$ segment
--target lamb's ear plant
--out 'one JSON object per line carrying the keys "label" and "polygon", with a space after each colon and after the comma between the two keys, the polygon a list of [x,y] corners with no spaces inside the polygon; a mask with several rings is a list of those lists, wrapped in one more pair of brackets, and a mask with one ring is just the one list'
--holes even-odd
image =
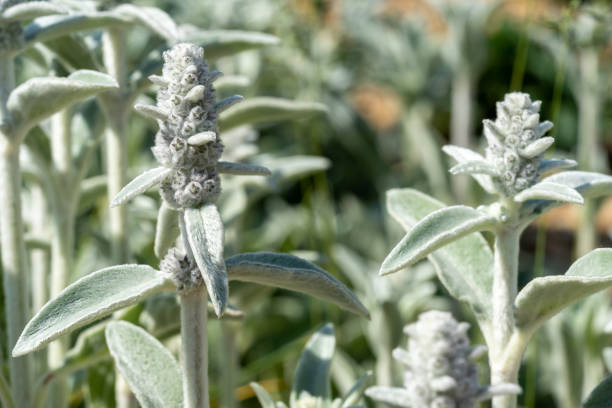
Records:
{"label": "lamb's ear plant", "polygon": [[[358,404],[362,398],[365,389],[369,383],[372,374],[369,372],[361,376],[343,397],[333,398],[331,394],[330,375],[330,369],[336,345],[336,340],[333,325],[328,323],[319,329],[309,340],[299,360],[293,380],[288,407],[293,408],[352,408],[364,407]],[[262,408],[288,408],[284,402],[276,402],[266,389],[254,381],[251,386],[255,392]]]}
{"label": "lamb's ear plant", "polygon": [[[346,286],[315,265],[291,255],[262,252],[239,254],[224,260],[224,227],[215,203],[221,189],[220,174],[263,175],[270,171],[260,166],[220,161],[223,146],[218,133],[218,117],[221,112],[242,98],[236,95],[216,102],[214,82],[220,75],[217,71],[210,71],[204,59],[204,49],[191,44],[181,43],[164,53],[164,66],[161,76],[151,76],[151,80],[160,87],[156,106],[138,106],[138,110],[155,118],[160,126],[152,150],[160,165],[135,178],[112,200],[112,206],[120,205],[159,183],[163,204],[174,210],[181,231],[177,246],[168,250],[158,270],[146,265],[117,265],[89,274],[68,287],[43,307],[27,325],[13,350],[13,356],[20,356],[38,349],[60,336],[161,291],[175,292],[180,297],[182,381],[167,382],[165,373],[145,369],[144,357],[151,364],[167,365],[170,357],[150,335],[123,323],[110,324],[106,329],[107,342],[118,367],[142,405],[158,407],[175,406],[196,407],[208,407],[207,344],[207,298],[210,297],[216,314],[221,318],[228,304],[228,280],[242,280],[299,291],[327,300],[362,316],[368,316],[368,312]],[[151,391],[161,384],[174,389],[160,394]]]}
{"label": "lamb's ear plant", "polygon": [[[382,263],[381,275],[396,272],[427,257],[436,265],[439,278],[453,296],[468,303],[474,312],[488,346],[492,385],[517,382],[521,359],[530,337],[541,324],[570,304],[612,285],[612,275],[609,268],[612,257],[612,249],[598,249],[577,260],[565,274],[535,278],[518,293],[518,260],[520,235],[529,223],[548,210],[565,203],[582,203],[584,199],[609,194],[612,190],[612,177],[592,172],[564,171],[549,175],[551,171],[571,168],[577,164],[571,160],[542,158],[542,154],[555,140],[544,135],[553,125],[549,121],[539,122],[540,101],[532,102],[528,94],[511,92],[497,106],[497,120],[483,120],[485,138],[488,144],[485,156],[457,146],[445,146],[444,151],[459,162],[450,171],[454,174],[470,174],[488,192],[499,197],[495,203],[474,208],[461,205],[448,207],[421,193],[410,189],[389,191],[387,199],[389,211],[409,232]],[[494,408],[516,407],[516,396],[498,396],[493,398]],[[493,253],[480,232],[491,231],[494,237]]]}

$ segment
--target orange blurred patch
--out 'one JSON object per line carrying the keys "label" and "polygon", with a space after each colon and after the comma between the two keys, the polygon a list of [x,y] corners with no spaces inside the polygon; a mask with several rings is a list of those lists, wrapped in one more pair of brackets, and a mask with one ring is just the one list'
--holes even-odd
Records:
{"label": "orange blurred patch", "polygon": [[350,99],[355,108],[371,127],[379,131],[385,131],[390,129],[398,123],[402,108],[402,104],[399,95],[393,90],[389,88],[374,84],[366,84],[354,90],[351,94]]}
{"label": "orange blurred patch", "polygon": [[443,18],[432,8],[427,4],[425,0],[386,0],[380,8],[380,13],[385,16],[400,16],[404,17],[413,16],[425,20],[428,31],[433,34],[443,36],[446,32],[446,24]]}
{"label": "orange blurred patch", "polygon": [[581,207],[573,204],[568,204],[553,209],[545,213],[538,219],[537,224],[542,225],[547,229],[556,230],[576,231],[581,221]]}
{"label": "orange blurred patch", "polygon": [[597,230],[599,233],[606,234],[612,230],[612,198],[606,198],[600,207],[596,215],[595,221]]}
{"label": "orange blurred patch", "polygon": [[501,8],[501,13],[511,18],[522,20],[528,19],[531,20],[536,20],[544,17],[551,18],[559,13],[561,9],[554,1],[550,0],[505,0]]}

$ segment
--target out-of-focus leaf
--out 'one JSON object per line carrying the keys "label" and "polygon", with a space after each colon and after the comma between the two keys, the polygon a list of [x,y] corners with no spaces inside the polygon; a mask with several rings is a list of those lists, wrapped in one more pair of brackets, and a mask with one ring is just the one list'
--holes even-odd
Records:
{"label": "out-of-focus leaf", "polygon": [[121,4],[113,10],[116,13],[146,27],[171,43],[176,41],[178,38],[178,29],[172,18],[165,12],[159,8],[151,7],[142,7],[129,4]]}
{"label": "out-of-focus leaf", "polygon": [[243,51],[260,48],[265,46],[278,44],[279,40],[277,37],[267,34],[257,32],[253,32],[232,30],[201,30],[194,26],[188,25],[181,25],[179,29],[180,40],[198,44],[204,47],[205,51],[205,57],[208,59],[215,59],[236,54]]}
{"label": "out-of-focus leaf", "polygon": [[45,1],[31,1],[33,2],[19,3],[6,9],[2,13],[0,21],[6,22],[13,21],[24,21],[33,19],[38,17],[50,15],[67,13],[68,10],[60,4],[57,4]]}
{"label": "out-of-focus leaf", "polygon": [[276,406],[275,402],[267,391],[262,386],[255,382],[251,382],[250,385],[254,391],[260,404],[261,404],[262,408],[275,408]]}
{"label": "out-of-focus leaf", "polygon": [[47,303],[30,321],[24,329],[13,350],[13,356],[20,356],[39,349],[60,336],[127,306],[136,303],[154,293],[167,289],[173,288],[173,282],[169,276],[146,265],[120,265],[99,270],[80,279],[63,290],[58,296]]}
{"label": "out-of-focus leaf", "polygon": [[412,408],[408,403],[411,399],[411,393],[406,389],[400,388],[396,388],[384,386],[375,386],[368,388],[364,393],[369,397],[377,401],[384,402],[396,406],[401,407]]}
{"label": "out-of-focus leaf", "polygon": [[209,296],[214,306],[217,316],[222,316],[226,308],[228,296],[228,277],[223,257],[224,235],[224,227],[216,206],[210,202],[199,208],[185,208],[184,217],[188,241],[199,269],[206,284]]}
{"label": "out-of-focus leaf", "polygon": [[110,12],[95,12],[93,13],[48,16],[37,18],[24,28],[24,37],[27,44],[32,44],[38,42],[45,42],[63,36],[83,31],[92,30],[119,25],[130,24],[130,20],[116,13]]}
{"label": "out-of-focus leaf", "polygon": [[333,303],[347,310],[365,317],[369,317],[368,311],[347,287],[323,270],[315,265],[293,255],[267,252],[257,252],[234,255],[226,260],[228,279],[252,282],[305,293]]}
{"label": "out-of-focus leaf", "polygon": [[40,45],[40,46],[45,47],[53,52],[55,57],[72,69],[80,69],[99,70],[99,65],[91,51],[85,42],[81,37],[74,35],[67,35],[60,38],[51,39]]}
{"label": "out-of-focus leaf", "polygon": [[247,124],[255,124],[287,120],[305,119],[317,114],[325,113],[327,109],[323,104],[312,102],[306,102],[294,101],[286,99],[269,97],[257,97],[248,99],[222,113],[219,117],[219,126],[222,131],[226,131],[235,127]]}
{"label": "out-of-focus leaf", "polygon": [[358,403],[361,399],[366,388],[369,384],[372,378],[373,372],[369,371],[358,379],[357,381],[344,398],[341,408],[348,408]]}
{"label": "out-of-focus leaf", "polygon": [[168,177],[173,170],[171,168],[163,167],[158,167],[146,171],[138,176],[125,186],[112,200],[110,206],[113,207],[118,206],[143,193],[150,188],[158,184]]}
{"label": "out-of-focus leaf", "polygon": [[109,323],[105,331],[108,346],[119,371],[127,381],[139,402],[145,408],[183,408],[183,397],[182,374],[177,362],[169,351],[156,339],[141,328],[127,322],[120,321]]}
{"label": "out-of-focus leaf", "polygon": [[272,174],[270,170],[262,166],[239,163],[219,161],[217,164],[217,169],[220,173],[238,175],[253,175],[268,176]]}
{"label": "out-of-focus leaf", "polygon": [[541,160],[538,169],[539,173],[544,174],[552,171],[571,168],[577,166],[577,162],[575,160],[567,159],[550,159],[548,160]]}
{"label": "out-of-focus leaf", "polygon": [[290,406],[295,407],[297,403],[303,396],[321,397],[325,400],[330,398],[330,389],[329,372],[336,342],[333,325],[329,323],[321,328],[310,338],[300,358],[293,381],[293,384],[290,396]]}

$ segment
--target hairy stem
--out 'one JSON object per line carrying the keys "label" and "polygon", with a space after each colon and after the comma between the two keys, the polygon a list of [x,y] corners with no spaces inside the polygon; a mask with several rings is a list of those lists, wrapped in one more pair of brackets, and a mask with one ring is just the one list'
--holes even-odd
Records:
{"label": "hairy stem", "polygon": [[[0,58],[0,121],[2,125],[0,129],[0,198],[0,230],[2,254],[2,266],[5,300],[5,305],[7,328],[8,349],[12,350],[29,317],[28,302],[29,296],[27,282],[29,275],[27,267],[26,254],[23,233],[23,223],[21,209],[21,180],[19,160],[20,145],[14,141],[21,139],[14,135],[10,135],[11,121],[7,106],[7,99],[14,86],[14,69],[12,57],[3,54]],[[31,407],[32,374],[31,357],[9,358],[11,390],[15,401],[19,401],[21,407],[27,408]]]}
{"label": "hairy stem", "polygon": [[204,287],[181,294],[181,355],[183,375],[184,403],[185,408],[209,408],[209,402],[208,390],[207,347],[207,295]]}
{"label": "hairy stem", "polygon": [[[499,228],[496,232],[494,251],[494,277],[492,298],[493,302],[492,325],[493,332],[489,355],[491,370],[491,384],[506,383],[516,383],[518,379],[518,371],[525,344],[520,343],[511,350],[509,343],[515,333],[515,328],[513,306],[517,291],[519,244],[521,229],[513,226]],[[492,407],[497,408],[516,408],[516,395],[494,397]],[[505,357],[509,351],[513,355],[509,358]]]}
{"label": "hairy stem", "polygon": [[[468,67],[459,68],[453,76],[451,94],[451,121],[450,138],[451,144],[463,147],[470,148],[472,143],[473,123],[472,124],[473,102],[473,80],[472,75]],[[468,192],[470,181],[469,176],[461,176],[452,178],[454,193],[459,202],[466,202],[468,197]]]}

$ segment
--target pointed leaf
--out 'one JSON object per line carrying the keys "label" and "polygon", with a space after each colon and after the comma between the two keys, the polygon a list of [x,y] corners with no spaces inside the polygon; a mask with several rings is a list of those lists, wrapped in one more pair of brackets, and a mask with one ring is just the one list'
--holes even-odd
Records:
{"label": "pointed leaf", "polygon": [[176,240],[180,234],[180,229],[178,225],[178,220],[179,212],[170,207],[162,200],[158,215],[156,227],[156,233],[154,243],[154,252],[158,259],[162,259],[170,248],[173,247]]}
{"label": "pointed leaf", "polygon": [[280,98],[264,97],[257,97],[246,100],[222,113],[219,117],[219,127],[223,132],[241,125],[248,124],[255,124],[285,120],[305,119],[316,114],[326,113],[326,109],[325,105],[319,103],[294,101]]}
{"label": "pointed leaf", "polygon": [[191,208],[185,209],[184,217],[188,241],[207,288],[211,300],[214,306],[216,314],[220,317],[224,312],[227,304],[228,292],[228,277],[223,257],[224,235],[224,227],[216,206],[210,202],[199,208]]}
{"label": "pointed leaf", "polygon": [[330,387],[329,372],[332,358],[334,353],[336,340],[333,325],[328,323],[316,332],[309,340],[300,358],[293,381],[293,384],[290,396],[290,405],[294,406],[304,393],[314,397],[321,397],[326,400],[330,395]]}
{"label": "pointed leaf", "polygon": [[137,104],[134,107],[135,110],[142,115],[152,119],[164,121],[168,119],[168,114],[158,107],[153,105]]}
{"label": "pointed leaf", "polygon": [[435,250],[462,237],[471,233],[489,229],[497,224],[496,218],[467,206],[452,206],[435,211],[427,216],[414,226],[389,254],[381,266],[380,274],[384,275],[398,271],[405,267],[415,263],[428,255]]}
{"label": "pointed leaf", "polygon": [[169,276],[146,265],[120,265],[103,269],[90,274],[80,279],[63,290],[58,296],[47,303],[30,321],[24,329],[13,351],[13,356],[17,357],[39,349],[48,343],[61,336],[124,307],[136,303],[154,293],[164,290],[173,288],[173,284]]}
{"label": "pointed leaf", "polygon": [[262,386],[255,382],[251,382],[250,385],[252,389],[253,389],[262,408],[275,408],[276,406],[275,402],[267,391]]}
{"label": "pointed leaf", "polygon": [[86,70],[75,72],[66,78],[58,78],[54,77],[30,79],[16,88],[9,96],[7,104],[14,121],[16,129],[16,134],[24,134],[32,127],[53,114],[76,102],[110,89],[117,88],[117,83],[109,75]]}
{"label": "pointed leaf", "polygon": [[272,174],[270,170],[263,166],[244,164],[242,163],[226,162],[221,161],[217,163],[217,169],[220,173],[236,175],[256,175],[269,176]]}
{"label": "pointed leaf", "polygon": [[545,160],[540,161],[538,169],[539,173],[544,174],[553,171],[563,169],[573,168],[573,167],[577,166],[577,162],[575,160],[567,159],[551,159]]}
{"label": "pointed leaf", "polygon": [[412,399],[411,393],[406,389],[383,386],[374,386],[367,389],[365,393],[367,396],[376,401],[387,403],[398,407],[413,408],[410,402]]}
{"label": "pointed leaf", "polygon": [[204,47],[205,51],[205,56],[208,60],[236,54],[243,51],[260,48],[266,46],[279,44],[279,40],[277,37],[267,34],[255,32],[232,30],[201,30],[193,26],[184,25],[179,28],[180,34],[180,40],[195,43]]}
{"label": "pointed leaf", "polygon": [[183,408],[183,395],[182,374],[177,362],[171,353],[156,339],[141,328],[127,322],[119,321],[109,323],[105,331],[106,339],[109,349],[118,369],[129,385],[132,391],[143,408]]}
{"label": "pointed leaf", "polygon": [[57,14],[64,14],[68,12],[66,8],[59,4],[55,4],[47,1],[30,1],[32,2],[19,3],[12,6],[3,11],[0,20],[4,22],[13,21],[27,21],[38,17]]}
{"label": "pointed leaf", "polygon": [[515,300],[515,307],[516,325],[521,328],[534,329],[546,320],[573,303],[585,297],[612,286],[612,249],[608,248],[594,250],[576,261],[568,270],[565,275],[546,276],[533,279],[520,291]]}
{"label": "pointed leaf", "polygon": [[527,158],[533,158],[539,155],[549,148],[554,142],[554,138],[549,136],[547,137],[543,137],[534,141],[524,148],[519,151],[521,156]]}
{"label": "pointed leaf", "polygon": [[[462,163],[470,161],[475,161],[486,160],[483,156],[469,149],[452,145],[447,145],[442,147],[442,150],[447,154],[454,158],[458,163]],[[472,176],[480,185],[487,192],[492,194],[496,192],[496,190],[491,177],[485,174],[472,174]]]}
{"label": "pointed leaf", "polygon": [[[491,309],[490,295],[492,288],[493,254],[488,244],[480,233],[472,233],[433,252],[427,257],[435,266],[439,278],[451,295],[460,300],[468,303],[476,313],[477,317],[487,316]],[[408,231],[420,220],[435,211],[444,208],[444,204],[416,190],[410,189],[394,189],[387,192],[387,208],[390,214]]]}
{"label": "pointed leaf", "polygon": [[129,4],[122,4],[115,8],[113,11],[118,14],[125,17],[134,22],[146,27],[171,43],[177,40],[178,36],[178,29],[172,18],[165,12],[159,8],[151,7],[142,7]]}
{"label": "pointed leaf", "polygon": [[468,174],[472,175],[481,174],[492,176],[498,176],[497,170],[488,162],[484,160],[480,160],[476,161],[466,161],[458,164],[454,166],[450,169],[450,173],[454,175],[464,174]]}
{"label": "pointed leaf", "polygon": [[236,255],[227,259],[226,263],[229,279],[252,282],[305,293],[333,303],[347,310],[369,318],[369,313],[350,290],[343,284],[314,264],[292,255],[266,252],[256,252]]}
{"label": "pointed leaf", "polygon": [[579,171],[566,171],[549,176],[544,181],[562,184],[576,190],[585,198],[592,198],[612,194],[612,176],[599,173]]}
{"label": "pointed leaf", "polygon": [[370,370],[367,373],[360,377],[357,381],[344,397],[344,400],[340,408],[349,408],[353,406],[359,402],[363,396],[366,388],[372,380],[373,374]]}
{"label": "pointed leaf", "polygon": [[564,202],[583,204],[584,200],[582,196],[577,191],[572,188],[562,184],[555,183],[545,180],[526,189],[514,196],[514,200],[518,202],[524,202],[524,201],[537,199],[544,200],[552,200]]}
{"label": "pointed leaf", "polygon": [[110,205],[112,207],[118,206],[145,192],[150,188],[161,182],[169,176],[174,171],[170,168],[162,167],[158,167],[146,171],[135,178],[122,189],[113,199]]}
{"label": "pointed leaf", "polygon": [[587,398],[583,405],[583,408],[609,408],[612,404],[612,375],[609,375],[593,389]]}
{"label": "pointed leaf", "polygon": [[219,114],[226,110],[232,106],[240,102],[244,99],[241,95],[234,95],[230,97],[228,97],[220,101],[215,104],[215,109],[218,114]]}

